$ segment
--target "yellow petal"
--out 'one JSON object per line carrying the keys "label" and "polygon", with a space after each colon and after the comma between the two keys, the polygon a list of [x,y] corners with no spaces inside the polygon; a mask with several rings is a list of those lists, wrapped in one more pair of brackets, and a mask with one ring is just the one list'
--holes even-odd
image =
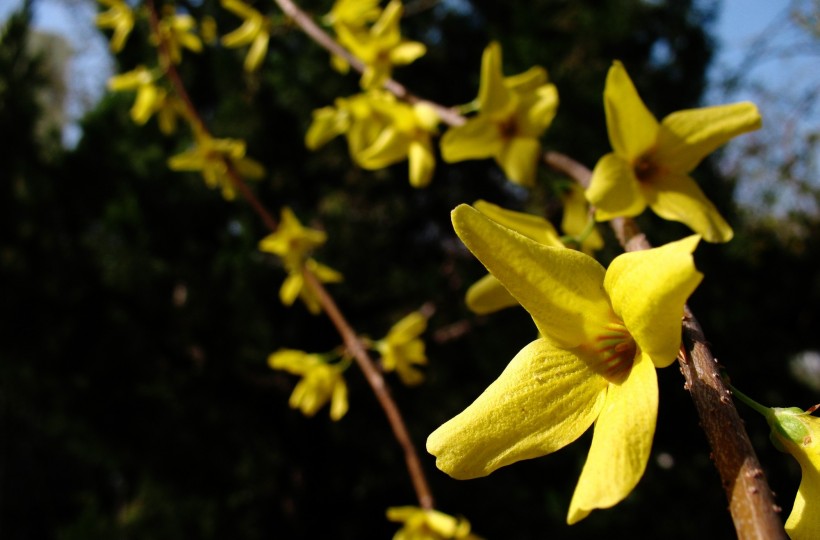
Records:
{"label": "yellow petal", "polygon": [[409,64],[421,57],[426,53],[426,49],[425,45],[419,42],[410,41],[406,41],[390,50],[390,60],[393,65],[404,65]]}
{"label": "yellow petal", "polygon": [[512,108],[513,104],[512,94],[505,84],[502,69],[502,58],[500,45],[496,42],[492,42],[484,51],[482,58],[481,75],[478,99],[480,113],[492,115]]}
{"label": "yellow petal", "polygon": [[427,326],[427,318],[421,313],[416,311],[407,315],[391,327],[386,337],[389,342],[396,344],[405,343],[417,337],[424,332]]}
{"label": "yellow petal", "polygon": [[540,157],[541,145],[537,138],[521,137],[514,137],[508,141],[496,159],[510,181],[525,186],[534,186],[537,168]]}
{"label": "yellow petal", "polygon": [[625,498],[639,481],[645,469],[650,452],[656,424],[658,401],[658,388],[655,368],[647,356],[639,354],[628,377],[620,384],[611,383],[606,394],[606,399],[595,425],[591,448],[572,499],[567,519],[568,524],[576,523],[585,517],[594,509],[611,507]]}
{"label": "yellow petal", "polygon": [[477,314],[482,315],[487,314],[507,308],[519,305],[517,301],[492,274],[488,274],[472,285],[468,290],[465,297],[466,304],[470,310]]}
{"label": "yellow petal", "polygon": [[816,462],[813,466],[805,467],[801,461],[802,477],[792,510],[785,524],[785,528],[791,540],[815,540],[820,537],[820,509],[817,504],[820,500],[820,471]]}
{"label": "yellow petal", "polygon": [[316,364],[316,358],[303,351],[290,349],[281,349],[269,355],[268,360],[268,364],[271,369],[278,369],[287,371],[292,374],[301,375],[305,373],[312,366]]}
{"label": "yellow petal", "polygon": [[590,184],[586,191],[586,197],[590,204],[596,208],[595,215],[597,220],[604,221],[619,217],[630,217],[638,215],[645,209],[646,203],[639,183],[629,163],[616,153],[609,153],[602,157],[597,163],[593,171]]}
{"label": "yellow petal", "polygon": [[449,128],[441,138],[440,145],[443,160],[449,163],[473,159],[480,159],[492,157],[500,153],[503,143],[496,125],[484,116],[478,116],[468,120],[464,125]]}
{"label": "yellow petal", "polygon": [[269,40],[269,34],[266,32],[260,32],[256,37],[248,51],[244,64],[245,71],[249,72],[253,72],[260,66],[264,59],[268,48]]}
{"label": "yellow petal", "polygon": [[603,287],[604,270],[597,261],[586,255],[572,250],[545,246],[497,224],[476,210],[466,205],[461,205],[452,212],[452,220],[457,234],[470,250],[507,289],[532,316],[543,335],[561,346],[571,348],[595,339],[601,328],[611,322],[613,317]]}
{"label": "yellow petal", "polygon": [[557,89],[553,84],[540,86],[532,97],[526,101],[525,110],[524,121],[520,122],[520,128],[523,133],[534,136],[540,136],[546,129],[550,125],[556,114],[559,101]]}
{"label": "yellow petal", "polygon": [[553,225],[544,218],[536,215],[506,209],[483,200],[478,200],[473,203],[474,208],[494,221],[527,237],[542,244],[557,247],[564,247]]}
{"label": "yellow petal", "polygon": [[431,147],[429,141],[413,141],[408,148],[409,172],[409,176],[410,184],[416,188],[422,188],[428,186],[432,178],[435,168],[435,158]]}
{"label": "yellow petal", "polygon": [[615,61],[608,73],[605,86],[604,98],[607,126],[610,142],[615,153],[629,161],[633,161],[652,148],[655,144],[659,129],[658,122],[642,101],[624,67],[619,61]]}
{"label": "yellow petal", "polygon": [[348,397],[347,386],[343,379],[340,376],[334,385],[331,397],[330,416],[332,420],[337,421],[345,415],[348,410]]}
{"label": "yellow petal", "polygon": [[694,235],[653,249],[622,254],[612,261],[607,271],[604,286],[611,300],[614,311],[622,320],[640,349],[649,356],[657,367],[666,367],[675,360],[680,346],[682,320],[684,304],[700,282],[703,276],[695,267],[692,255],[701,237]]}
{"label": "yellow petal", "polygon": [[428,437],[426,450],[437,457],[437,467],[455,478],[462,479],[484,476],[502,466],[521,460],[542,456],[557,450],[577,439],[592,423],[601,408],[605,394],[606,380],[591,371],[583,361],[570,352],[556,348],[543,338],[531,343],[519,352],[496,381],[491,384],[467,409],[440,427]]}
{"label": "yellow petal", "polygon": [[287,306],[291,306],[299,295],[304,286],[304,279],[301,273],[297,272],[293,272],[288,274],[281,287],[279,293],[282,304]]}
{"label": "yellow petal", "polygon": [[534,66],[526,71],[516,75],[505,77],[504,82],[505,86],[511,90],[521,93],[535,92],[538,88],[546,83],[548,79],[548,75],[545,69],[540,66]]}
{"label": "yellow petal", "polygon": [[368,170],[377,170],[408,158],[409,138],[403,133],[393,127],[389,127],[381,132],[372,145],[358,154],[358,161],[359,165]]}
{"label": "yellow petal", "polygon": [[315,150],[325,144],[333,138],[347,131],[350,124],[348,115],[334,107],[324,107],[319,109],[314,110],[312,114],[313,119],[305,137],[305,143],[307,148],[311,150]]}
{"label": "yellow petal", "polygon": [[733,230],[723,218],[713,204],[705,195],[693,179],[684,173],[670,173],[658,176],[651,184],[644,186],[644,196],[647,203],[657,215],[665,219],[684,223],[709,242],[719,243],[731,241],[733,235]]}
{"label": "yellow petal", "polygon": [[662,121],[658,138],[657,161],[670,170],[677,172],[688,173],[706,156],[735,136],[761,128],[761,117],[755,105],[749,102],[743,102],[718,106],[679,111],[671,114]]}
{"label": "yellow petal", "polygon": [[[564,207],[561,225],[562,230],[567,234],[575,236],[583,232],[587,225],[590,218],[589,211],[589,206],[585,196],[583,188],[578,184],[573,182],[568,189],[562,196]],[[588,254],[603,248],[603,239],[596,227],[587,237],[582,243],[582,251]]]}

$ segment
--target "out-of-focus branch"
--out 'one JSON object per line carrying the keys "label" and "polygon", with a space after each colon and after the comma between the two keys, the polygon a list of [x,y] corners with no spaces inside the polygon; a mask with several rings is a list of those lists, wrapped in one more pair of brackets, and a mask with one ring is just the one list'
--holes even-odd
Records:
{"label": "out-of-focus branch", "polygon": [[[306,285],[315,292],[325,312],[331,320],[342,338],[346,348],[362,371],[384,412],[395,436],[404,453],[409,475],[418,499],[420,508],[433,509],[434,501],[419,458],[399,409],[392,397],[385,381],[375,363],[371,358],[358,335],[349,324],[330,295],[320,281],[306,268],[302,268]],[[196,130],[203,134],[210,134],[198,111],[191,100],[184,84],[170,57],[167,44],[159,38],[158,49],[161,64],[175,91],[184,104],[186,113]],[[272,215],[243,180],[230,160],[225,159],[226,170],[233,186],[249,204],[270,231],[274,232],[277,228],[277,223]],[[159,17],[152,0],[147,0],[149,19],[153,32],[159,37]]]}
{"label": "out-of-focus branch", "polygon": [[[731,392],[723,382],[720,367],[710,350],[701,327],[689,308],[685,306],[682,328],[682,354],[679,358],[680,369],[685,379],[685,386],[690,392],[702,426],[711,447],[713,459],[721,477],[738,537],[743,540],[786,539],[778,507],[740,417],[731,398]],[[652,246],[631,218],[617,218],[609,223],[625,251],[647,250]],[[588,187],[592,171],[568,156],[555,152],[547,152],[543,160],[550,166],[566,174],[581,185]]]}

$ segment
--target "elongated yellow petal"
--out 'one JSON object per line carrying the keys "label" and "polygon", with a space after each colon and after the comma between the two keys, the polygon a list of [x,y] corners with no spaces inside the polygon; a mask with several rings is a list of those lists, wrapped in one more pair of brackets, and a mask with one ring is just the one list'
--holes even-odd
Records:
{"label": "elongated yellow petal", "polygon": [[673,172],[689,173],[706,156],[735,136],[760,128],[762,123],[757,107],[749,102],[731,104],[679,111],[671,114],[662,121],[658,138],[657,161]]}
{"label": "elongated yellow petal", "polygon": [[608,153],[600,159],[593,170],[590,186],[586,191],[586,199],[596,208],[595,215],[597,220],[604,221],[619,217],[631,217],[641,214],[646,206],[639,182],[634,173],[630,164],[616,153]]}
{"label": "elongated yellow petal", "polygon": [[390,50],[389,56],[390,60],[393,65],[404,65],[409,64],[421,57],[426,53],[426,49],[425,45],[419,42],[411,41],[406,41]]}
{"label": "elongated yellow petal", "polygon": [[531,186],[535,184],[536,173],[541,151],[540,143],[537,138],[521,137],[514,137],[503,147],[501,152],[496,159],[510,181],[525,186]]}
{"label": "elongated yellow petal", "polygon": [[553,120],[556,114],[559,102],[557,88],[551,84],[546,84],[537,89],[533,95],[529,96],[524,102],[520,108],[524,114],[517,114],[518,124],[518,128],[522,134],[535,137],[539,137],[549,126]]}
{"label": "elongated yellow petal", "polygon": [[[583,232],[587,225],[590,218],[589,211],[589,205],[586,199],[583,188],[578,184],[574,182],[570,186],[569,190],[562,195],[564,206],[561,227],[566,234],[575,236]],[[603,246],[603,239],[597,229],[593,229],[592,231],[583,242],[581,248],[583,252],[590,254],[602,248]]]}
{"label": "elongated yellow petal", "polygon": [[348,402],[348,393],[346,384],[340,375],[334,384],[331,397],[330,416],[332,420],[337,421],[343,417],[347,412],[349,407]]}
{"label": "elongated yellow petal", "polygon": [[588,515],[594,509],[611,507],[625,498],[639,481],[645,469],[650,452],[656,424],[658,401],[658,390],[656,372],[651,360],[645,355],[639,354],[628,377],[620,384],[611,383],[606,394],[606,399],[595,426],[591,448],[572,499],[567,519],[568,524],[576,523]]}
{"label": "elongated yellow petal", "polygon": [[266,32],[260,32],[255,38],[248,51],[244,64],[245,71],[249,72],[253,72],[260,66],[264,59],[267,52],[269,41],[269,34]]}
{"label": "elongated yellow petal", "polygon": [[304,286],[304,279],[301,273],[297,272],[293,272],[288,274],[281,287],[279,293],[282,304],[286,306],[291,306],[298,297]]}
{"label": "elongated yellow petal", "polygon": [[492,274],[488,274],[472,285],[468,290],[465,297],[466,303],[469,309],[478,315],[488,314],[502,309],[519,305],[518,301],[514,298]]}
{"label": "elongated yellow petal", "polygon": [[427,318],[421,313],[416,311],[407,315],[391,327],[386,337],[386,339],[392,343],[397,344],[405,343],[417,337],[424,332],[427,326]]}
{"label": "elongated yellow petal", "polygon": [[491,122],[484,116],[479,116],[469,119],[464,125],[450,128],[443,135],[440,142],[442,157],[446,162],[456,162],[465,160],[489,158],[498,155],[502,149],[503,142],[495,124]]}
{"label": "elongated yellow petal", "polygon": [[692,255],[701,237],[695,235],[653,249],[622,254],[613,261],[607,270],[604,286],[611,300],[614,311],[622,320],[640,349],[659,367],[669,366],[675,359],[680,345],[682,320],[684,304],[700,282],[703,276],[695,267]]}
{"label": "elongated yellow petal", "polygon": [[466,205],[461,205],[452,212],[453,226],[461,240],[533,317],[542,334],[559,345],[570,348],[592,341],[613,318],[602,284],[605,272],[598,262],[586,255],[572,250],[545,246],[497,224],[476,210]]}
{"label": "elongated yellow petal", "polygon": [[496,381],[491,384],[467,409],[440,427],[428,437],[426,450],[437,457],[437,467],[455,478],[462,479],[484,476],[502,466],[521,460],[542,456],[559,449],[577,439],[592,423],[602,407],[607,381],[588,368],[585,362],[571,352],[559,349],[542,338],[531,343],[519,352]]}
{"label": "elongated yellow petal", "polygon": [[391,126],[383,130],[372,145],[358,154],[358,163],[364,168],[370,170],[377,170],[408,158],[409,138],[403,133]]}
{"label": "elongated yellow petal", "polygon": [[509,210],[483,200],[478,200],[473,203],[474,208],[494,221],[523,235],[539,243],[556,247],[564,247],[557,232],[552,224],[544,218],[536,215]]}
{"label": "elongated yellow petal", "polygon": [[435,159],[433,151],[428,141],[412,141],[408,149],[409,171],[409,176],[410,184],[416,188],[421,188],[430,184],[435,168]]}
{"label": "elongated yellow petal", "polygon": [[657,178],[651,185],[644,186],[644,196],[647,203],[657,215],[665,219],[684,223],[701,236],[708,242],[719,243],[731,241],[733,234],[733,230],[720,214],[714,205],[705,195],[695,181],[686,174],[670,172]]}
{"label": "elongated yellow petal", "polygon": [[510,91],[504,83],[504,79],[502,71],[502,57],[500,44],[493,42],[485,48],[482,57],[481,78],[478,98],[480,113],[493,115],[511,109],[513,105],[513,97]]}
{"label": "elongated yellow petal", "polygon": [[658,122],[642,101],[624,67],[619,61],[615,61],[609,70],[606,81],[604,95],[605,110],[609,139],[615,153],[631,162],[652,148],[655,144],[659,129]]}
{"label": "elongated yellow petal", "polygon": [[785,524],[785,528],[791,540],[815,540],[820,537],[820,464],[816,458],[815,463],[804,466],[801,460],[802,476],[801,481],[792,510]]}
{"label": "elongated yellow petal", "polygon": [[315,150],[327,143],[331,139],[347,131],[350,125],[350,120],[348,114],[333,107],[325,107],[314,110],[312,114],[313,118],[305,137],[305,143],[307,148],[311,150]]}
{"label": "elongated yellow petal", "polygon": [[548,79],[547,71],[542,66],[534,66],[526,71],[516,75],[505,77],[504,82],[505,86],[510,89],[519,93],[535,92],[538,88],[546,83]]}

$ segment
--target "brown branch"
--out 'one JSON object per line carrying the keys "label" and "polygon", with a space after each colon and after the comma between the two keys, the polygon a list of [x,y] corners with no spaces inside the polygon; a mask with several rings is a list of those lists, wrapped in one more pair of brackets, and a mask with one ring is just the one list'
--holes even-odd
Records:
{"label": "brown branch", "polygon": [[[415,490],[420,507],[432,510],[434,501],[419,458],[408,432],[400,411],[392,397],[388,387],[359,337],[344,317],[335,302],[315,275],[304,267],[303,272],[306,285],[314,290],[325,312],[334,324],[343,340],[345,346],[361,369],[384,411],[396,439],[403,450],[410,478]],[[160,61],[175,91],[185,105],[186,113],[194,125],[194,129],[205,135],[210,135],[204,122],[189,96],[183,82],[170,57],[167,45],[161,38],[158,31],[159,19],[153,0],[147,0],[149,19],[152,29],[158,37],[158,49]],[[232,184],[256,213],[271,232],[277,230],[277,222],[240,176],[232,162],[228,158],[223,158]]]}
{"label": "brown branch", "polygon": [[[706,435],[729,502],[730,511],[738,537],[742,540],[786,539],[778,507],[740,417],[731,398],[731,393],[723,381],[719,365],[710,350],[701,327],[687,305],[686,305],[682,328],[684,354],[679,357],[679,364],[699,416],[701,426]],[[618,218],[609,222],[625,252],[649,249],[651,245],[631,218]],[[591,176],[589,169],[565,155],[547,151],[543,160],[550,166],[566,174],[583,186],[588,186]]]}
{"label": "brown branch", "polygon": [[324,311],[331,320],[344,341],[345,346],[363,372],[368,383],[371,387],[387,417],[396,439],[404,451],[405,461],[421,508],[432,509],[435,504],[416,450],[399,410],[380,371],[375,366],[361,340],[346,320],[325,288],[315,275],[306,268],[302,268],[305,281],[315,292]]}

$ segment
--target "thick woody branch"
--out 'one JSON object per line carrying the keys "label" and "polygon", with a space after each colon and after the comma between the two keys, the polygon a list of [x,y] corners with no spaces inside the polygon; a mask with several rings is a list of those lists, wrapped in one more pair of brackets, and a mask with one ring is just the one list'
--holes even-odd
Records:
{"label": "thick woody branch", "polygon": [[[719,364],[710,351],[702,329],[689,308],[685,306],[682,328],[682,354],[679,358],[680,367],[685,379],[685,386],[690,392],[703,429],[712,450],[712,456],[721,478],[729,503],[730,511],[739,540],[751,540],[786,539],[779,510],[740,417],[731,398],[731,393],[723,381]],[[632,219],[620,218],[609,222],[625,252],[649,249],[651,245]],[[548,151],[543,158],[546,164],[566,174],[586,188],[589,184],[591,173],[586,167],[565,155]]]}

